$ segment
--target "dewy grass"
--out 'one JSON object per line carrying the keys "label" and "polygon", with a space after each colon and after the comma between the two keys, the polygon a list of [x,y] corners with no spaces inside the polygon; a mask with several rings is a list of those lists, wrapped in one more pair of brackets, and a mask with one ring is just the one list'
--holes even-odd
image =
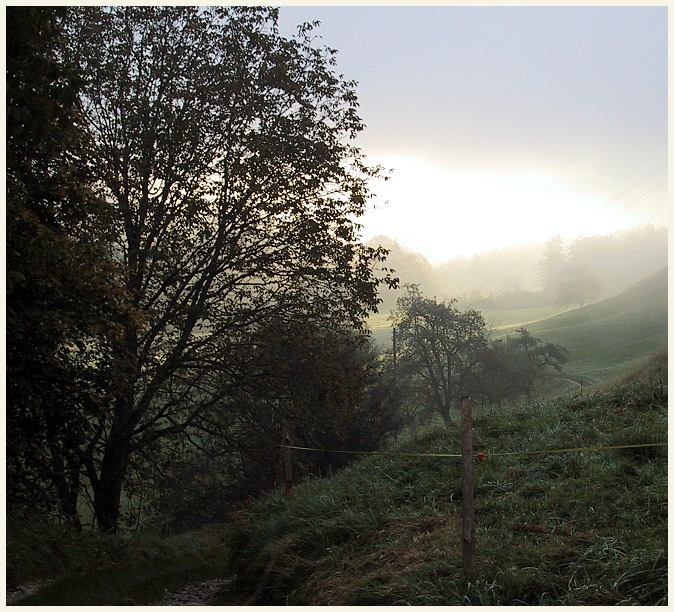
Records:
{"label": "dewy grass", "polygon": [[[479,449],[485,452],[486,460],[476,465],[477,548],[475,581],[467,585],[461,575],[461,475],[460,460],[383,456],[369,457],[325,481],[313,480],[297,487],[288,499],[275,494],[243,511],[236,522],[237,588],[254,602],[272,604],[500,605],[504,604],[569,605],[612,604],[660,605],[666,602],[667,567],[666,454],[662,449],[529,455],[489,456],[494,453],[582,446],[599,446],[641,438],[666,440],[666,385],[654,381],[631,383],[604,394],[525,406],[513,413],[480,418],[475,426]],[[402,446],[400,450],[415,452],[458,452],[458,430],[437,428]]]}

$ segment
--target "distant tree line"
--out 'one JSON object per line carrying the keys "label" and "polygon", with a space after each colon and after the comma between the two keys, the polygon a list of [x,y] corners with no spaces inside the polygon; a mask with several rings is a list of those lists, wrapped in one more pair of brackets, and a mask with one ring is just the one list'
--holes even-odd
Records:
{"label": "distant tree line", "polygon": [[[426,291],[443,299],[457,298],[459,304],[474,305],[479,308],[510,309],[563,305],[576,305],[613,295],[667,265],[667,228],[648,225],[612,235],[589,236],[566,243],[559,237],[554,237],[546,242],[500,249],[477,254],[471,257],[458,257],[433,266],[420,254],[409,251],[387,236],[376,236],[370,244],[382,244],[390,251],[388,260],[403,283],[419,284]],[[382,310],[394,310],[397,300],[404,292],[400,289],[393,291],[381,290]]]}

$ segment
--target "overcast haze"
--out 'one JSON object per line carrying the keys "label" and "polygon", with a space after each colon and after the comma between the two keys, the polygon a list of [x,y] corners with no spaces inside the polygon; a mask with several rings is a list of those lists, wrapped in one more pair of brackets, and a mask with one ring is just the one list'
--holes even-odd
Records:
{"label": "overcast haze", "polygon": [[666,224],[667,100],[667,13],[664,7],[282,7],[281,28],[289,34],[299,22],[318,19],[323,43],[338,50],[338,70],[357,81],[362,115],[368,127],[358,142],[371,160],[395,169],[390,182],[375,186],[378,206],[364,218],[364,239],[384,233],[437,262],[459,255],[550,236],[558,232],[567,237],[609,232],[641,223]]}

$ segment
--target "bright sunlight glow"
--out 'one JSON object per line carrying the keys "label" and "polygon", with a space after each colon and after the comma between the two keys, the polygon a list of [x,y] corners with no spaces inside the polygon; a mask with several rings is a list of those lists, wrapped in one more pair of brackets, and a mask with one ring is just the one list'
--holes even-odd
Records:
{"label": "bright sunlight glow", "polygon": [[630,213],[607,215],[605,200],[595,194],[576,192],[553,174],[539,169],[493,169],[475,170],[439,166],[418,158],[398,156],[373,160],[392,171],[388,181],[378,180],[372,187],[376,197],[362,221],[365,241],[381,233],[395,239],[408,249],[422,253],[431,263],[439,263],[460,255],[471,256],[477,252],[530,242],[533,235],[545,239],[557,234],[565,238],[605,233],[629,226],[634,222]]}

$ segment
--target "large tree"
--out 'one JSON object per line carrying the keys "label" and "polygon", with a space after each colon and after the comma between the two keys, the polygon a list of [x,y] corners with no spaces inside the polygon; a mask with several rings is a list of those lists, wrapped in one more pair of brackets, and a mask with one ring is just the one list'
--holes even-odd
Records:
{"label": "large tree", "polygon": [[400,362],[413,364],[420,379],[428,402],[442,417],[445,424],[449,426],[451,406],[459,390],[463,389],[469,373],[480,361],[480,351],[486,344],[485,325],[482,315],[476,310],[461,311],[454,306],[454,301],[446,302],[424,297],[417,285],[408,285],[406,295],[398,299],[396,309],[391,315],[396,328]]}
{"label": "large tree", "polygon": [[276,10],[264,8],[198,7],[113,7],[80,9],[72,13],[69,44],[65,52],[87,78],[80,101],[90,144],[88,155],[98,193],[113,209],[111,221],[101,228],[109,239],[110,255],[121,263],[131,308],[142,315],[128,319],[115,344],[112,371],[114,394],[109,410],[99,415],[86,446],[93,449],[86,463],[100,528],[116,529],[121,491],[130,456],[156,439],[181,432],[235,390],[245,365],[246,346],[253,331],[271,323],[297,319],[328,326],[360,326],[363,315],[378,304],[373,266],[384,259],[385,250],[361,245],[356,218],[364,213],[369,180],[379,170],[367,166],[352,139],[364,128],[357,112],[355,84],[335,72],[335,51],[314,46],[311,25],[302,26],[294,38],[279,35]]}

